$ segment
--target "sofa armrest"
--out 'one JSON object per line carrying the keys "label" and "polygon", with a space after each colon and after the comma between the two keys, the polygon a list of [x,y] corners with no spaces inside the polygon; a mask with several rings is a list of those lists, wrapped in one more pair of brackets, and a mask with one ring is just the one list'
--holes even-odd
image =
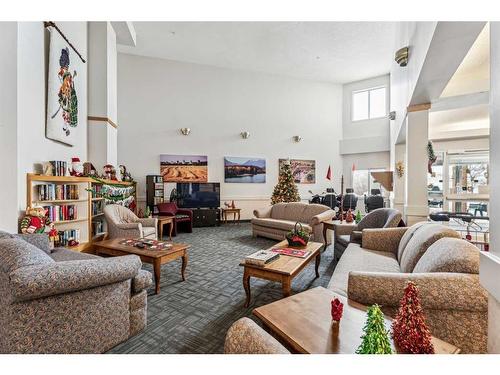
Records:
{"label": "sofa armrest", "polygon": [[350,242],[353,243],[361,244],[362,242],[362,231],[354,230],[351,234]]}
{"label": "sofa armrest", "polygon": [[368,272],[350,272],[348,280],[348,298],[365,305],[379,304],[383,307],[389,307],[398,308],[408,281],[413,281],[418,286],[421,304],[424,309],[473,311],[483,312],[487,311],[487,304],[488,298],[487,293],[479,283],[479,275],[475,274],[451,273],[390,273]]}
{"label": "sofa armrest", "polygon": [[357,225],[347,224],[334,224],[334,233],[336,236],[345,235],[351,235],[352,232],[356,230],[357,230]]}
{"label": "sofa armrest", "polygon": [[254,216],[258,218],[270,218],[271,216],[272,206],[268,207],[260,209],[255,209],[253,212]]}
{"label": "sofa armrest", "polygon": [[253,321],[251,319],[244,317],[235,322],[229,329],[226,336],[224,348],[224,352],[227,354],[289,354],[290,352],[283,347],[279,342],[266,332]]}
{"label": "sofa armrest", "polygon": [[157,228],[158,223],[158,219],[156,218],[139,218],[137,222],[141,224],[144,227],[153,227]]}
{"label": "sofa armrest", "polygon": [[115,283],[131,279],[137,275],[142,265],[140,258],[135,255],[126,255],[128,256],[60,262],[49,264],[25,267],[20,268],[10,273],[10,286],[12,295],[15,301],[23,301],[83,290]]}
{"label": "sofa armrest", "polygon": [[143,290],[145,290],[149,288],[152,284],[152,273],[146,270],[140,269],[136,276],[132,279],[132,291],[135,293],[139,293]]}
{"label": "sofa armrest", "polygon": [[391,252],[395,255],[397,255],[399,244],[402,237],[408,228],[406,227],[400,227],[398,228],[370,229],[363,229],[362,234],[362,247],[366,249],[380,251],[384,251]]}
{"label": "sofa armrest", "polygon": [[335,211],[334,211],[330,209],[325,211],[320,214],[316,215],[311,219],[310,224],[312,226],[317,225],[325,221],[327,221],[332,220],[332,219],[335,215]]}

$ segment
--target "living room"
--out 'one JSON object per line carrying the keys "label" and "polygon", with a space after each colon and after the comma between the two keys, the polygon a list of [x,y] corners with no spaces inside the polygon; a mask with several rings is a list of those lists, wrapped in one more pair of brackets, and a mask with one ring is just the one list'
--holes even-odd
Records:
{"label": "living room", "polygon": [[[411,357],[423,361],[452,361],[451,354],[500,354],[498,272],[500,265],[496,234],[497,141],[494,124],[498,119],[498,72],[500,26],[485,14],[469,21],[424,21],[404,21],[368,15],[354,22],[317,16],[259,18],[260,10],[244,22],[238,15],[154,19],[150,13],[136,18],[132,7],[93,22],[90,14],[78,19],[45,10],[25,21],[17,12],[0,23],[1,79],[0,157],[4,166],[0,205],[0,354],[101,354],[119,362],[122,354],[220,354],[219,363],[233,357],[240,366],[254,357],[245,354],[311,354],[329,367],[332,359],[352,356],[314,356],[318,354],[443,354]],[[272,355],[274,366],[286,365],[281,356]],[[181,368],[188,357],[172,356]],[[24,356],[12,356],[15,365]]]}

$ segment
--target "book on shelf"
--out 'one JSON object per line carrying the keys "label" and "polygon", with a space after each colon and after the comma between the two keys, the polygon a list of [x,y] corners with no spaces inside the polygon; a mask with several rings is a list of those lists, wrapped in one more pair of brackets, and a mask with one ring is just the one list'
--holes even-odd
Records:
{"label": "book on shelf", "polygon": [[153,178],[155,183],[159,183],[163,184],[164,180],[163,182],[163,177],[161,176],[154,176],[154,178]]}
{"label": "book on shelf", "polygon": [[79,192],[78,185],[74,184],[41,184],[36,187],[38,195],[40,201],[53,200],[75,200],[79,199]]}
{"label": "book on shelf", "polygon": [[102,198],[102,191],[103,185],[99,184],[93,184],[91,192],[92,194],[92,198]]}
{"label": "book on shelf", "polygon": [[162,197],[164,196],[163,192],[164,194],[163,190],[155,190],[154,193],[155,197]]}
{"label": "book on shelf", "polygon": [[74,241],[80,242],[80,230],[78,229],[70,229],[68,230],[58,231],[58,235],[59,239],[55,242],[55,247],[60,247],[67,246],[69,241],[72,240],[76,240]]}
{"label": "book on shelf", "polygon": [[74,205],[54,205],[50,206],[43,206],[46,211],[46,216],[53,222],[57,221],[61,221],[76,220],[77,218],[77,207]]}
{"label": "book on shelf", "polygon": [[163,182],[158,183],[157,181],[154,185],[154,188],[158,190],[163,190],[164,188]]}
{"label": "book on shelf", "polygon": [[154,197],[154,205],[156,205],[160,203],[163,203],[164,202],[164,198],[162,197]]}
{"label": "book on shelf", "polygon": [[301,249],[291,248],[274,248],[270,250],[275,253],[277,253],[283,255],[295,257],[303,258],[307,257],[310,253],[310,251]]}
{"label": "book on shelf", "polygon": [[103,201],[94,201],[96,202],[92,202],[92,216],[94,216],[99,215],[103,213],[104,203]]}
{"label": "book on shelf", "polygon": [[55,176],[66,176],[67,168],[67,162],[63,161],[50,161],[50,163],[52,167],[52,175]]}
{"label": "book on shelf", "polygon": [[92,236],[95,236],[104,232],[104,225],[103,221],[99,220],[92,222]]}
{"label": "book on shelf", "polygon": [[257,266],[261,266],[261,267],[274,261],[278,259],[280,255],[280,254],[274,252],[269,250],[260,250],[250,255],[245,258],[245,263]]}

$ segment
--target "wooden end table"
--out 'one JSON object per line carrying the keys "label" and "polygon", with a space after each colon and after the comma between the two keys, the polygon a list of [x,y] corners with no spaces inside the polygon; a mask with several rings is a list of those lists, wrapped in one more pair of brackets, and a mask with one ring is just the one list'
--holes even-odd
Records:
{"label": "wooden end table", "polygon": [[133,246],[119,244],[125,239],[123,237],[114,239],[97,242],[94,245],[95,254],[99,255],[120,256],[134,254],[139,256],[142,262],[152,264],[154,269],[155,289],[155,294],[159,294],[160,290],[161,265],[168,263],[178,258],[182,258],[181,275],[183,282],[186,279],[185,272],[188,262],[188,251],[189,245],[180,243],[173,243],[171,248],[162,250],[154,250],[146,248],[141,249]]}
{"label": "wooden end table", "polygon": [[241,209],[239,208],[222,208],[222,217],[225,223],[227,224],[228,220],[227,221],[228,214],[233,214],[233,222],[235,222],[239,223],[240,221],[241,213]]}
{"label": "wooden end table", "polygon": [[163,228],[165,224],[169,224],[169,238],[170,242],[172,239],[172,235],[175,217],[173,216],[156,216],[156,215],[152,217],[158,219],[158,234],[159,240],[163,240]]}
{"label": "wooden end table", "polygon": [[[361,342],[362,330],[366,320],[366,306],[350,300],[322,287],[317,287],[290,297],[254,309],[253,314],[258,317],[271,332],[275,336],[294,352],[314,354],[354,354]],[[339,298],[344,305],[343,316],[339,324],[338,333],[333,330],[331,316],[331,302],[332,298]],[[437,354],[455,354],[460,352],[458,348],[433,336],[432,343]],[[385,317],[385,328],[389,329],[392,321],[389,317]],[[391,346],[395,347],[391,339]]]}
{"label": "wooden end table", "polygon": [[[246,264],[243,260],[239,265],[244,267],[243,284],[246,294],[245,308],[249,306],[251,297],[250,288],[250,277],[260,278],[266,280],[280,282],[282,285],[283,296],[288,297],[291,293],[291,283],[294,277],[298,275],[314,258],[315,266],[316,278],[319,277],[319,268],[321,257],[320,250],[324,244],[316,242],[309,242],[304,250],[311,252],[304,258],[294,257],[285,255],[281,255],[278,259],[262,267]],[[288,247],[288,243],[285,239],[269,249]]]}
{"label": "wooden end table", "polygon": [[[330,220],[328,221],[324,221],[323,224],[323,235],[325,246],[325,250],[328,245],[329,245],[327,241],[327,230],[334,230],[334,225],[337,224],[341,224],[341,223],[340,220]],[[348,223],[344,220],[342,223],[342,224],[355,225],[357,224],[353,221],[352,223]]]}

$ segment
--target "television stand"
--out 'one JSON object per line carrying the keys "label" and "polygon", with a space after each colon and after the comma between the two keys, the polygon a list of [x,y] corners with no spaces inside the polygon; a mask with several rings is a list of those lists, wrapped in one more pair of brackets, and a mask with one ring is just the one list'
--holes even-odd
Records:
{"label": "television stand", "polygon": [[220,225],[220,208],[192,208],[193,216],[193,227],[203,227],[216,226]]}

